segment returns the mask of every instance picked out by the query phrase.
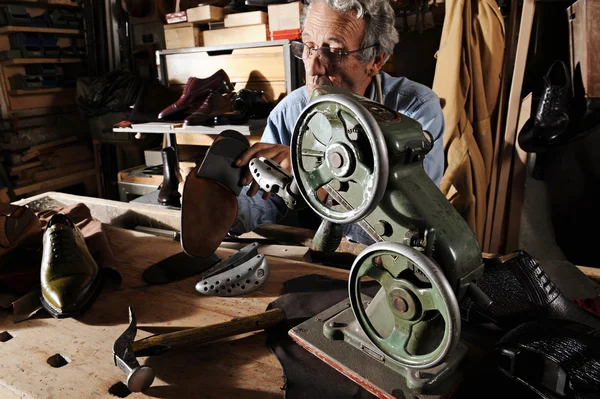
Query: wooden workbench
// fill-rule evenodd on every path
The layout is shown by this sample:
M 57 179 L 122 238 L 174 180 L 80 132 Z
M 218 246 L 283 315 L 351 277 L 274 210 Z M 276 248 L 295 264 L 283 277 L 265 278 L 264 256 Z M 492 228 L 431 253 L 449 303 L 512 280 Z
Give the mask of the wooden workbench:
M 14 338 L 0 344 L 0 398 L 105 398 L 125 397 L 110 394 L 127 378 L 113 363 L 112 348 L 114 341 L 128 326 L 128 305 L 133 306 L 137 317 L 138 331 L 137 339 L 157 333 L 170 332 L 180 328 L 202 326 L 264 311 L 269 303 L 280 295 L 286 280 L 302 275 L 317 273 L 339 278 L 347 278 L 347 273 L 341 270 L 278 258 L 268 257 L 271 273 L 270 279 L 262 289 L 241 297 L 224 298 L 202 296 L 193 289 L 200 277 L 193 277 L 166 285 L 146 285 L 140 276 L 146 268 L 160 260 L 181 251 L 180 243 L 168 239 L 108 226 L 107 233 L 111 247 L 119 261 L 115 267 L 120 270 L 123 280 L 119 289 L 103 291 L 91 308 L 79 319 L 54 319 L 42 311 L 32 319 L 14 324 L 10 312 L 0 310 L 0 333 L 7 330 Z M 175 350 L 150 358 L 139 358 L 140 363 L 151 365 L 157 374 L 154 384 L 143 393 L 130 393 L 127 398 L 157 397 L 164 398 L 270 398 L 283 397 L 282 369 L 277 359 L 265 344 L 265 332 L 256 332 L 188 349 Z M 61 355 L 70 362 L 59 369 L 50 366 L 46 360 L 56 354 Z M 233 249 L 218 249 L 217 254 L 223 258 L 233 254 Z

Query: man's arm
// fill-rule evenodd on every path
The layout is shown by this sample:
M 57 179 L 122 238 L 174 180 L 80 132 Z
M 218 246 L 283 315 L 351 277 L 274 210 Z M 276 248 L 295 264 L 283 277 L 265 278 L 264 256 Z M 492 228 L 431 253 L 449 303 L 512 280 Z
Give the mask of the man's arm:
M 432 134 L 434 142 L 433 148 L 426 156 L 424 160 L 424 170 L 439 188 L 444 171 L 445 165 L 445 159 L 443 145 L 443 135 L 445 127 L 444 119 L 439 99 L 436 95 L 432 95 L 428 100 L 417 106 L 410 116 L 421 123 L 423 130 L 427 131 Z

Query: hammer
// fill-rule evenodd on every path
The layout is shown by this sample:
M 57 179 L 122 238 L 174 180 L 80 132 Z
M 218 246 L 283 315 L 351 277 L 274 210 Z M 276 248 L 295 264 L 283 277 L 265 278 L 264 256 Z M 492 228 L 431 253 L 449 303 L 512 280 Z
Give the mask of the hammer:
M 229 321 L 203 327 L 191 328 L 176 332 L 154 335 L 134 342 L 137 329 L 136 318 L 132 307 L 129 307 L 129 325 L 125 331 L 114 343 L 113 352 L 115 364 L 127 374 L 127 387 L 132 392 L 140 392 L 152 385 L 155 375 L 154 370 L 149 366 L 141 366 L 137 360 L 136 355 L 145 356 L 160 354 L 172 348 L 200 344 L 244 333 L 273 327 L 287 318 L 282 309 L 274 309 L 261 313 L 240 318 L 235 318 Z

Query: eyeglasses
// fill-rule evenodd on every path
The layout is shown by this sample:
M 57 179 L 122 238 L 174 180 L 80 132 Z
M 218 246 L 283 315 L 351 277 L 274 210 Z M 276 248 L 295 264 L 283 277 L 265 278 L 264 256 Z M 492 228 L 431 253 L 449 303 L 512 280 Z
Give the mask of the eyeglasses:
M 343 58 L 349 54 L 359 52 L 372 47 L 378 46 L 378 43 L 373 45 L 364 47 L 353 51 L 346 51 L 336 48 L 331 48 L 327 46 L 316 47 L 312 48 L 302 42 L 296 41 L 292 41 L 291 44 L 292 53 L 296 58 L 304 60 L 309 58 L 316 52 L 318 57 L 321 62 L 327 65 L 340 64 L 343 60 Z

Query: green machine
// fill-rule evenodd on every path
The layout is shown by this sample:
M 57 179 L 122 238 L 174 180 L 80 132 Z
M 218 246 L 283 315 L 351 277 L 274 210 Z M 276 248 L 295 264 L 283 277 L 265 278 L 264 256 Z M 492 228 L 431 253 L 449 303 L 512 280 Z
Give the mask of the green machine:
M 339 242 L 343 225 L 357 223 L 375 242 L 358 255 L 351 268 L 348 284 L 348 299 L 290 330 L 289 335 L 300 345 L 377 396 L 395 398 L 435 398 L 449 396 L 461 380 L 461 363 L 467 351 L 466 345 L 460 341 L 461 323 L 458 301 L 468 292 L 483 295 L 474 284 L 483 272 L 481 251 L 474 233 L 425 172 L 422 161 L 433 145 L 432 137 L 419 123 L 382 105 L 338 88 L 325 87 L 315 91 L 296 123 L 291 143 L 293 178 L 267 159 L 253 159 L 250 165 L 256 180 L 263 189 L 279 194 L 291 209 L 304 202 L 324 220 L 315 237 L 315 244 L 333 251 Z M 361 281 L 374 280 L 382 286 L 372 299 L 361 292 Z

